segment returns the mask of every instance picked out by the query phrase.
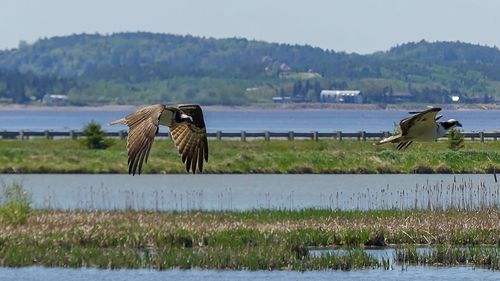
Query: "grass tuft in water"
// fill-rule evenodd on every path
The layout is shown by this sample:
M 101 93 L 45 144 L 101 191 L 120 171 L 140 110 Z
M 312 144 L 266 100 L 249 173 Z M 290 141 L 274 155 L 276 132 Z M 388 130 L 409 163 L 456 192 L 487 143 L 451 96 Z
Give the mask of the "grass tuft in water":
M 443 245 L 439 245 L 434 249 L 430 251 L 418 251 L 416 247 L 412 246 L 396 250 L 396 261 L 403 264 L 432 265 L 445 265 L 449 266 L 462 265 L 471 265 L 496 270 L 500 270 L 500 248 L 496 247 L 475 246 L 463 247 L 456 246 L 456 245 L 445 244 Z
M 30 205 L 30 196 L 23 188 L 21 184 L 17 183 L 13 183 L 3 187 L 2 195 L 0 198 L 0 224 L 15 225 L 22 224 L 26 222 L 32 211 Z

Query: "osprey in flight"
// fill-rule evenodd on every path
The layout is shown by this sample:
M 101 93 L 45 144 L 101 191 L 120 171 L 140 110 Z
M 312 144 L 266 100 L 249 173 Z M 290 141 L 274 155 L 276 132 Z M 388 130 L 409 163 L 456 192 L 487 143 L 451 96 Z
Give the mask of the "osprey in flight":
M 443 116 L 437 114 L 442 108 L 431 108 L 424 111 L 418 112 L 409 112 L 413 115 L 400 121 L 400 133 L 383 139 L 376 144 L 378 145 L 388 143 L 398 143 L 397 147 L 398 150 L 405 149 L 414 141 L 434 141 L 438 138 L 444 136 L 446 132 L 456 127 L 463 127 L 458 121 L 453 119 L 443 122 L 435 122 Z
M 120 124 L 124 124 L 129 127 L 129 131 L 127 140 L 128 160 L 128 166 L 129 174 L 135 175 L 136 171 L 140 175 L 143 162 L 147 162 L 148 156 L 155 136 L 159 130 L 159 125 L 168 126 L 177 149 L 182 158 L 183 163 L 185 163 L 187 172 L 191 171 L 195 173 L 197 167 L 200 173 L 203 171 L 203 160 L 208 161 L 208 148 L 206 130 L 202 110 L 199 105 L 192 104 L 170 105 L 156 104 L 142 108 L 124 118 L 111 122 L 110 125 Z

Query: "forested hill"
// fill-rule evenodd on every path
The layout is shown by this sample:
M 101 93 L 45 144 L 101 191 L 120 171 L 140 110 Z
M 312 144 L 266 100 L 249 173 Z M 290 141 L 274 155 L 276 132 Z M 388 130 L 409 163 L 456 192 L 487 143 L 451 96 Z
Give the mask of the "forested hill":
M 47 94 L 68 94 L 70 103 L 79 104 L 170 102 L 188 101 L 209 104 L 241 104 L 270 102 L 273 96 L 289 96 L 298 101 L 317 101 L 320 89 L 359 89 L 366 95 L 365 102 L 387 102 L 386 95 L 403 92 L 410 93 L 416 102 L 444 102 L 450 94 L 466 97 L 484 97 L 485 103 L 500 95 L 500 50 L 494 48 L 458 42 L 439 42 L 431 43 L 423 41 L 396 46 L 387 51 L 366 55 L 350 54 L 306 46 L 270 43 L 239 38 L 218 39 L 176 35 L 136 32 L 107 35 L 85 34 L 40 39 L 33 44 L 21 43 L 17 49 L 0 51 L 0 102 L 36 102 Z
M 348 55 L 325 51 L 319 48 L 270 43 L 235 38 L 225 39 L 219 39 L 148 33 L 119 33 L 107 36 L 83 34 L 39 40 L 32 45 L 26 45 L 14 50 L 0 52 L 0 67 L 10 69 L 17 69 L 23 71 L 32 71 L 39 74 L 49 74 L 68 77 L 75 77 L 112 67 L 151 66 L 159 65 L 188 73 L 182 73 L 197 76 L 199 70 L 206 70 L 220 72 L 228 71 L 222 76 L 253 77 L 262 72 L 262 66 L 272 60 L 282 61 L 301 70 L 313 67 L 327 71 L 331 65 L 349 58 Z M 202 76 L 211 74 L 203 72 Z
M 495 47 L 493 48 L 484 46 L 458 42 L 441 42 L 429 43 L 425 41 L 407 43 L 399 46 L 391 48 L 389 51 L 383 53 L 384 57 L 388 59 L 401 60 L 408 60 L 442 64 L 451 63 L 460 63 L 484 65 L 492 64 L 496 65 L 500 65 L 500 50 Z

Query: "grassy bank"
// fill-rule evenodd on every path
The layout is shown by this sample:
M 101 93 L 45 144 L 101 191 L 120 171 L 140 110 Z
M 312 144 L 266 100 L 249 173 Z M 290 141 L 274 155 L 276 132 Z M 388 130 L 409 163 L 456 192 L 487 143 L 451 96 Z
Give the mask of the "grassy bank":
M 209 162 L 205 167 L 205 173 L 489 173 L 500 170 L 500 141 L 493 141 L 484 143 L 474 142 L 465 142 L 465 149 L 458 151 L 449 150 L 445 142 L 417 144 L 404 151 L 396 151 L 392 145 L 380 146 L 373 146 L 374 141 L 344 141 L 322 140 L 317 142 L 311 141 L 251 141 L 247 142 L 233 141 L 214 141 L 209 141 Z M 7 140 L 0 140 L 0 172 L 5 173 L 127 173 L 126 140 L 116 140 L 112 146 L 105 150 L 90 150 L 81 145 L 80 140 L 52 140 L 36 139 L 27 141 Z M 186 173 L 171 140 L 157 140 L 153 146 L 148 163 L 144 167 L 144 173 Z
M 482 255 L 476 265 L 499 269 L 500 224 L 500 209 L 486 209 L 472 212 L 446 211 L 372 211 L 368 212 L 319 210 L 310 209 L 298 211 L 201 212 L 163 213 L 131 212 L 52 212 L 34 211 L 25 223 L 16 225 L 6 224 L 0 225 L 0 266 L 18 266 L 35 265 L 71 267 L 90 266 L 102 268 L 152 268 L 157 269 L 180 268 L 245 269 L 290 269 L 294 270 L 331 269 L 344 269 L 385 266 L 362 251 L 354 251 L 348 255 L 323 255 L 316 257 L 309 255 L 309 248 L 344 246 L 357 248 L 370 245 L 415 245 L 419 244 L 440 245 L 441 249 L 487 245 L 494 247 L 491 251 L 469 251 L 467 255 Z M 459 253 L 450 250 L 448 255 L 440 254 L 434 261 L 429 258 L 419 257 L 409 247 L 411 255 L 397 256 L 405 262 L 434 264 L 441 263 L 450 258 L 450 262 L 465 263 L 456 261 Z M 474 263 L 474 259 L 468 259 L 468 263 Z

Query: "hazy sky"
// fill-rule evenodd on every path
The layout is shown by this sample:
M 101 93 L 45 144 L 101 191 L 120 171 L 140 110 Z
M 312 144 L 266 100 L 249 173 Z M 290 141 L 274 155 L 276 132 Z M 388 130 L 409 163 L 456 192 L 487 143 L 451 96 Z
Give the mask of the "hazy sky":
M 77 33 L 95 33 L 108 34 L 116 32 L 135 31 L 142 31 L 223 38 L 228 37 L 242 37 L 280 43 L 305 44 L 338 51 L 366 53 L 387 49 L 398 44 L 425 39 L 431 41 L 459 41 L 491 46 L 500 46 L 500 1 L 489 0 L 348 0 L 210 0 L 17 0 L 0 0 L 0 50 L 17 47 L 20 39 L 32 43 L 40 38 Z

